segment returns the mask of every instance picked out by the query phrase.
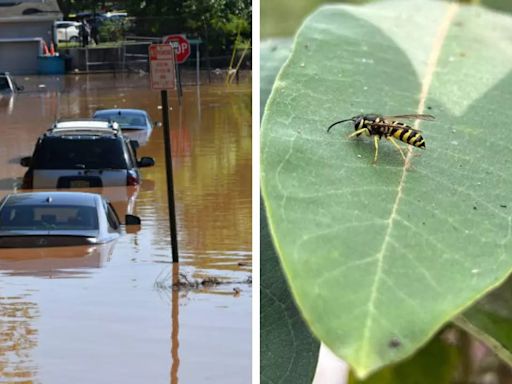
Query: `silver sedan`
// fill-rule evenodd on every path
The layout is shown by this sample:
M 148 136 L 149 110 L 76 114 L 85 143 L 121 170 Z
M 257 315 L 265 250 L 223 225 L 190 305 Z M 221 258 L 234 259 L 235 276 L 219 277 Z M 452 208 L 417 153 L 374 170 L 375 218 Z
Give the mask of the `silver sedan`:
M 30 193 L 9 194 L 0 201 L 0 248 L 18 248 L 99 244 L 115 240 L 121 233 L 121 223 L 112 205 L 100 195 L 91 193 L 73 192 L 36 192 Z M 140 218 L 133 215 L 125 215 L 125 225 L 140 225 Z

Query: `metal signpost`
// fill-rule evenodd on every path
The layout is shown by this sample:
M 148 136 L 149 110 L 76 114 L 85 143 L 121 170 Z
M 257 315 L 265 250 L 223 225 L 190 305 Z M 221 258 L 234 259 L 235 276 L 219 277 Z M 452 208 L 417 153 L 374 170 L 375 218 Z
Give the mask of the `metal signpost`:
M 172 158 L 170 138 L 168 96 L 167 89 L 174 89 L 176 84 L 175 67 L 175 54 L 172 45 L 166 44 L 152 44 L 149 46 L 150 76 L 151 88 L 157 90 L 161 91 L 162 114 L 164 133 L 167 184 L 170 231 L 171 235 L 172 257 L 173 262 L 179 262 L 176 219 L 174 195 Z

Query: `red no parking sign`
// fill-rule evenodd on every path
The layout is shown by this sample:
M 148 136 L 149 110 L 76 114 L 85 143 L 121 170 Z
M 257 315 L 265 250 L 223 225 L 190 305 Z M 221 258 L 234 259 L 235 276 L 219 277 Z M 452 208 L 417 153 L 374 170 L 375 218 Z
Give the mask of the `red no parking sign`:
M 170 44 L 173 46 L 176 57 L 176 63 L 180 64 L 184 63 L 188 58 L 190 56 L 191 52 L 190 44 L 188 40 L 184 35 L 178 34 L 163 36 L 163 44 Z

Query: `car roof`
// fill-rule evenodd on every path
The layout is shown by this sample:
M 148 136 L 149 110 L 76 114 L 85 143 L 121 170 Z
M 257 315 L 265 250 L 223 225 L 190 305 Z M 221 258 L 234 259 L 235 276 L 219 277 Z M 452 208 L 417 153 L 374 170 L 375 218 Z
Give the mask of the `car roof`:
M 147 116 L 148 115 L 146 111 L 141 109 L 130 109 L 124 108 L 126 109 L 104 109 L 96 110 L 93 115 L 100 114 L 142 114 Z
M 66 135 L 75 136 L 92 135 L 96 136 L 100 135 L 115 136 L 119 136 L 120 132 L 119 125 L 115 122 L 96 120 L 72 120 L 68 121 L 62 121 L 54 123 L 50 129 L 45 134 L 45 136 L 51 135 L 54 136 L 61 136 Z
M 1 204 L 0 209 L 4 206 L 27 205 L 36 205 L 44 203 L 62 205 L 73 205 L 87 207 L 96 207 L 99 199 L 103 198 L 100 195 L 92 193 L 78 192 L 31 192 L 29 193 L 25 193 L 9 194 L 2 200 L 3 204 Z
M 112 129 L 114 124 L 107 121 L 93 120 L 71 120 L 67 121 L 59 121 L 53 124 L 52 128 L 78 128 L 76 129 L 91 128 L 95 129 L 98 128 L 108 128 Z

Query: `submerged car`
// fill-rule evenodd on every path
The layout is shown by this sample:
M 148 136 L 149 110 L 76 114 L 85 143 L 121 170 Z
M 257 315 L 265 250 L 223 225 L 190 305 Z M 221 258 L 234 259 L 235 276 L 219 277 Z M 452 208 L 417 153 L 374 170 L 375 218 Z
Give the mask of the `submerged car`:
M 98 120 L 104 120 L 116 122 L 119 126 L 121 130 L 131 138 L 136 139 L 142 144 L 146 143 L 151 134 L 153 127 L 160 125 L 157 122 L 153 123 L 147 112 L 145 110 L 137 109 L 103 109 L 101 110 L 97 110 L 93 115 L 93 119 Z
M 0 248 L 20 248 L 101 244 L 112 241 L 119 237 L 121 232 L 121 224 L 117 214 L 113 207 L 105 198 L 97 194 L 78 192 L 35 192 L 31 193 L 8 194 L 0 202 Z M 133 215 L 125 215 L 125 225 L 140 225 L 140 218 Z
M 13 77 L 7 72 L 0 72 L 0 94 L 5 93 L 9 94 L 13 94 L 23 90 L 23 86 L 19 86 L 15 81 Z
M 155 160 L 150 157 L 136 158 L 136 149 L 139 142 L 131 140 L 123 135 L 115 123 L 103 121 L 85 120 L 74 120 L 58 122 L 38 139 L 32 156 L 22 158 L 19 164 L 29 168 L 23 177 L 22 189 L 43 188 L 80 188 L 120 186 L 135 186 L 140 184 L 141 180 L 139 168 L 153 166 Z

